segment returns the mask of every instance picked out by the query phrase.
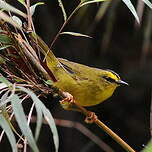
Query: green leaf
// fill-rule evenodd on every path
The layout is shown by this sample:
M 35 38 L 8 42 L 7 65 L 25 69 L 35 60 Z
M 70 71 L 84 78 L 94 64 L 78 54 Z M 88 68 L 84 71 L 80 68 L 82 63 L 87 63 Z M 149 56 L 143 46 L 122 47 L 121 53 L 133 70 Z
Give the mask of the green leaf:
M 3 46 L 0 46 L 0 50 L 1 50 L 11 47 L 13 45 L 7 45 Z
M 10 90 L 9 90 L 5 92 L 2 96 L 0 100 L 0 108 L 5 104 L 6 104 L 8 100 L 7 100 L 9 96 Z
M 48 123 L 48 124 L 52 131 L 53 135 L 54 142 L 56 150 L 56 152 L 58 152 L 59 142 L 58 135 L 54 120 L 49 110 L 43 105 L 42 110 L 45 118 Z
M 35 105 L 35 106 L 37 114 L 37 120 L 35 134 L 35 140 L 37 141 L 40 133 L 41 125 L 42 127 L 43 116 L 41 108 L 38 103 L 36 104 Z
M 140 23 L 139 18 L 135 9 L 133 5 L 130 0 L 122 0 L 126 5 L 132 13 L 134 16 L 137 22 Z
M 6 87 L 9 87 L 13 84 L 9 82 L 5 77 L 1 76 L 0 77 L 0 82 L 4 83 L 8 86 Z
M 17 24 L 19 23 L 16 22 L 10 17 L 5 13 L 1 11 L 0 12 L 0 19 L 2 19 L 7 22 L 14 26 L 15 27 L 19 29 L 21 29 L 21 26 Z
M 27 15 L 21 11 L 14 7 L 2 0 L 0 0 L 0 8 L 1 8 L 7 11 L 10 11 L 19 15 L 25 18 L 27 17 Z
M 16 120 L 23 134 L 26 138 L 28 142 L 29 145 L 34 152 L 39 152 L 39 150 L 34 139 L 32 132 L 29 126 L 28 125 L 27 120 L 25 114 L 23 110 L 23 108 L 20 102 L 21 102 L 21 101 L 17 95 L 15 94 L 11 97 L 10 101 L 11 99 L 12 106 Z
M 43 5 L 45 3 L 43 2 L 39 2 L 35 4 L 30 7 L 30 10 L 32 17 L 35 12 L 36 7 L 40 5 Z
M 52 132 L 55 146 L 56 150 L 56 152 L 58 152 L 59 145 L 59 141 L 58 134 L 54 120 L 51 114 L 47 108 L 45 106 L 35 94 L 29 90 L 25 89 L 27 88 L 17 86 L 17 88 L 18 88 L 27 93 L 32 99 L 36 106 L 37 109 L 37 107 L 40 108 L 44 116 L 47 121 L 50 128 Z M 39 119 L 41 119 L 40 117 Z
M 3 115 L 4 114 L 0 114 L 0 125 L 5 132 L 11 145 L 12 149 L 13 152 L 18 152 L 16 144 L 16 140 L 12 130 L 10 126 L 7 121 Z
M 2 34 L 0 34 L 0 42 L 4 44 L 12 44 L 12 40 L 9 36 Z
M 52 84 L 53 86 L 53 81 L 51 80 L 48 80 L 44 81 L 44 83 L 51 86 Z
M 0 100 L 2 101 L 0 102 L 3 102 L 8 98 L 10 90 L 9 90 L 5 92 L 2 96 Z
M 79 7 L 81 7 L 89 4 L 101 2 L 105 1 L 109 1 L 107 0 L 93 0 L 89 1 L 85 1 L 81 3 Z
M 59 5 L 61 8 L 63 14 L 64 20 L 65 22 L 67 20 L 67 16 L 63 5 L 62 0 L 58 0 Z
M 16 0 L 19 2 L 24 5 L 25 5 L 25 0 Z
M 143 0 L 145 4 L 151 8 L 152 10 L 152 3 L 148 0 Z
M 78 37 L 83 37 L 92 38 L 92 37 L 84 34 L 73 32 L 61 32 L 60 35 L 67 34 L 65 35 L 70 35 Z
M 10 99 L 15 94 L 15 86 L 14 89 L 11 88 L 11 89 L 7 88 L 8 90 L 7 92 L 4 93 L 4 95 L 1 97 L 1 99 L 0 99 L 0 107 L 1 107 L 7 104 L 7 103 L 10 102 Z M 5 91 L 6 91 L 6 90 Z

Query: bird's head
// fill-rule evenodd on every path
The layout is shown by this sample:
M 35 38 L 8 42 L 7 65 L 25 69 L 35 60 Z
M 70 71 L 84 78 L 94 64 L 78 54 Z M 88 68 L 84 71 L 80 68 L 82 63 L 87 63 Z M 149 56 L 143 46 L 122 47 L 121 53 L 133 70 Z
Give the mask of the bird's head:
M 101 76 L 103 80 L 104 80 L 107 85 L 114 86 L 116 87 L 120 85 L 128 85 L 128 83 L 124 82 L 126 81 L 121 80 L 120 76 L 118 74 L 111 70 L 105 70 L 105 72 L 103 72 L 102 76 Z

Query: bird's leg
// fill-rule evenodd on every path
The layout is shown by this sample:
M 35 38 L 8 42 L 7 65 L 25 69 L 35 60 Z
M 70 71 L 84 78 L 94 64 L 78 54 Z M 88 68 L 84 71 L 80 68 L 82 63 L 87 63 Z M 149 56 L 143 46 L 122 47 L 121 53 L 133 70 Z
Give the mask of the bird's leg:
M 88 111 L 87 112 L 87 116 L 86 114 L 85 122 L 90 124 L 93 123 L 98 119 L 96 114 L 94 112 Z
M 59 102 L 61 103 L 61 104 L 65 102 L 68 102 L 73 103 L 74 102 L 74 98 L 73 97 L 70 93 L 66 92 L 62 92 L 63 96 L 65 96 L 65 98 Z
M 65 97 L 64 99 L 60 101 L 61 106 L 66 110 L 71 110 L 81 112 L 85 114 L 86 115 L 85 122 L 90 124 L 95 122 L 97 119 L 97 117 L 95 113 L 87 110 L 83 107 L 79 105 L 75 102 L 73 97 L 70 93 L 66 92 L 62 92 L 63 96 Z
M 65 98 L 64 99 L 60 101 L 61 106 L 66 110 L 75 110 L 74 106 L 74 102 L 75 102 L 73 97 L 70 93 L 66 92 L 62 92 L 62 93 Z

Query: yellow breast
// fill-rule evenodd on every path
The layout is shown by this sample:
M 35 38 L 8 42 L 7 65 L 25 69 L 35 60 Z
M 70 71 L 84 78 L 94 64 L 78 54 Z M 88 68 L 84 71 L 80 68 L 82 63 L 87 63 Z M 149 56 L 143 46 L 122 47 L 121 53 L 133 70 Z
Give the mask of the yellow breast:
M 80 83 L 78 82 L 74 83 L 69 81 L 63 82 L 60 81 L 55 83 L 56 86 L 66 92 L 68 92 L 73 95 L 75 102 L 82 106 L 91 106 L 96 105 L 102 102 L 111 96 L 116 88 L 116 86 L 111 86 L 103 87 L 102 84 L 93 84 L 93 82 L 88 82 L 88 80 L 86 80 Z

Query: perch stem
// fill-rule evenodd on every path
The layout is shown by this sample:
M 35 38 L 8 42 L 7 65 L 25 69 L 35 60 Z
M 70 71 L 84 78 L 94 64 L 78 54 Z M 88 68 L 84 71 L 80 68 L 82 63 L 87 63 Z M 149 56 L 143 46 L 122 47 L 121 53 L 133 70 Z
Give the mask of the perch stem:
M 102 122 L 98 119 L 97 119 L 93 122 L 97 125 L 110 136 L 121 146 L 128 152 L 134 152 L 136 151 L 132 148 L 123 140 L 115 133 L 108 127 Z M 88 112 L 84 107 L 82 107 L 76 103 L 74 103 L 77 108 L 85 115 L 87 116 Z

